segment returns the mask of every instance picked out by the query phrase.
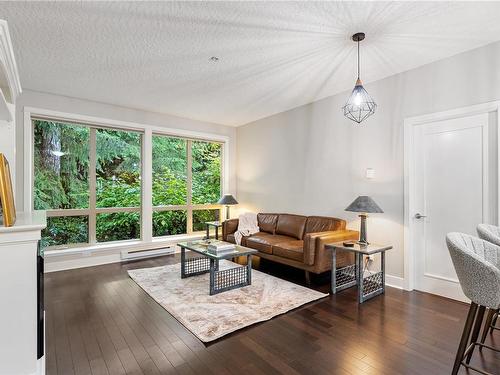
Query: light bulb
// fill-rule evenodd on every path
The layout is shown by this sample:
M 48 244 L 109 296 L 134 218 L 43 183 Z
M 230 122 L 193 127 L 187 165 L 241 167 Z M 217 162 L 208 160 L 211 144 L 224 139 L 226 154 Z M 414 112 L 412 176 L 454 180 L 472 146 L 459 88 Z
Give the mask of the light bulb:
M 362 98 L 361 97 L 360 93 L 355 94 L 354 103 L 356 106 L 360 106 Z

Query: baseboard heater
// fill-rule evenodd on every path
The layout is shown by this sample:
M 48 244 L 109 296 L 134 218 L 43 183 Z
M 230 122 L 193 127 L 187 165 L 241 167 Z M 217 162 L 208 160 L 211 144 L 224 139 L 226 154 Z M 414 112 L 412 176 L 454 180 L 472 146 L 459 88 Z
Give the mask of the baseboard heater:
M 140 259 L 154 257 L 171 254 L 175 253 L 175 245 L 159 249 L 145 250 L 130 251 L 124 250 L 121 253 L 121 261 L 127 261 Z

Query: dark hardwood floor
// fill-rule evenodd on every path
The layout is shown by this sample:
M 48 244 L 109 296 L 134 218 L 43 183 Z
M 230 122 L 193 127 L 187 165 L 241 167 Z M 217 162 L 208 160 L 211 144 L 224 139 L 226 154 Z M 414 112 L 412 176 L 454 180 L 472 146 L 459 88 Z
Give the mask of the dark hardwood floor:
M 179 256 L 166 256 L 123 264 L 114 264 L 46 274 L 46 355 L 47 375 L 154 374 L 430 374 L 449 374 L 467 311 L 465 304 L 418 292 L 409 292 L 388 288 L 386 293 L 359 306 L 356 301 L 355 287 L 280 316 L 236 332 L 208 345 L 203 344 L 129 278 L 127 269 L 150 267 L 179 262 Z M 266 263 L 257 264 L 260 270 L 303 284 L 303 274 L 292 269 Z M 484 350 L 483 354 L 475 353 L 472 364 L 483 366 L 493 373 L 500 373 L 500 355 Z M 313 287 L 327 292 L 329 288 L 325 280 L 317 280 Z M 487 341 L 500 346 L 500 332 L 496 331 Z

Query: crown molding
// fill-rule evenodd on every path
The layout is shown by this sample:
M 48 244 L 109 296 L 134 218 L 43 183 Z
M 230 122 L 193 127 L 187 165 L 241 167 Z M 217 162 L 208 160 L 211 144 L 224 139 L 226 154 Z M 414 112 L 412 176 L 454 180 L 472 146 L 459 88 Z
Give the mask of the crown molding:
M 15 101 L 22 91 L 16 62 L 7 22 L 4 20 L 0 20 L 0 58 L 1 68 L 5 76 L 9 86 L 10 94 L 10 102 L 15 103 Z

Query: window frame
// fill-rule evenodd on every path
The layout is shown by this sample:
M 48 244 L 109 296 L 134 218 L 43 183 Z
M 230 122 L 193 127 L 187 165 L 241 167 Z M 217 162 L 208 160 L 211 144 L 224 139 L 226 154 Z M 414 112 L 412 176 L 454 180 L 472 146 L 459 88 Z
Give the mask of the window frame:
M 213 210 L 217 209 L 219 212 L 219 219 L 222 212 L 222 205 L 212 203 L 210 204 L 192 204 L 192 187 L 193 177 L 192 164 L 193 160 L 192 155 L 192 145 L 193 141 L 200 141 L 213 143 L 217 143 L 221 145 L 221 172 L 220 187 L 222 193 L 224 185 L 223 183 L 224 169 L 224 152 L 225 146 L 223 142 L 188 138 L 184 137 L 174 136 L 162 134 L 157 132 L 153 132 L 152 137 L 157 136 L 176 138 L 182 139 L 186 141 L 187 167 L 187 190 L 186 205 L 168 205 L 152 206 L 153 212 L 178 211 L 180 210 L 187 211 L 187 217 L 186 234 L 190 235 L 204 232 L 202 231 L 193 231 L 193 211 L 198 210 Z M 155 239 L 160 238 L 170 237 L 172 236 L 154 236 Z M 151 146 L 151 155 L 153 150 Z
M 141 229 L 139 238 L 126 240 L 97 242 L 97 215 L 102 214 L 141 212 L 142 204 L 142 198 L 139 206 L 135 207 L 97 207 L 97 132 L 100 129 L 109 129 L 109 127 L 104 127 L 86 123 L 82 124 L 71 121 L 65 121 L 46 118 L 42 118 L 35 116 L 31 116 L 32 126 L 34 132 L 33 120 L 48 120 L 64 124 L 70 123 L 79 126 L 84 126 L 89 128 L 89 156 L 88 187 L 89 199 L 88 208 L 56 209 L 51 209 L 45 210 L 47 218 L 56 217 L 88 216 L 88 226 L 87 231 L 88 243 L 76 243 L 50 246 L 46 248 L 55 250 L 75 247 L 99 245 L 105 243 L 142 240 L 142 218 L 140 223 Z M 142 175 L 143 133 L 139 131 L 133 131 L 140 135 L 141 153 L 141 177 Z M 131 132 L 132 130 L 115 128 L 112 130 Z M 142 197 L 142 183 L 141 185 L 141 199 Z M 35 199 L 32 193 L 32 201 Z
M 192 212 L 196 210 L 217 209 L 222 213 L 222 206 L 217 204 L 200 204 L 192 205 L 190 201 L 185 205 L 158 206 L 152 207 L 152 135 L 160 135 L 187 139 L 188 165 L 188 176 L 192 176 L 191 141 L 197 141 L 216 142 L 221 144 L 221 195 L 229 191 L 229 181 L 228 177 L 229 163 L 229 137 L 222 135 L 144 124 L 62 112 L 31 107 L 24 107 L 24 149 L 23 202 L 25 211 L 33 211 L 34 163 L 34 130 L 33 119 L 48 120 L 89 126 L 94 135 L 90 137 L 89 172 L 94 170 L 94 173 L 89 173 L 89 209 L 47 210 L 47 217 L 78 216 L 88 216 L 89 224 L 88 232 L 89 243 L 72 244 L 52 246 L 47 250 L 56 250 L 61 254 L 66 249 L 79 248 L 83 250 L 88 249 L 95 251 L 101 247 L 105 250 L 111 245 L 116 244 L 136 243 L 144 245 L 166 241 L 179 235 L 160 236 L 152 237 L 152 225 L 153 211 L 184 210 L 188 211 L 187 228 L 186 236 L 194 236 L 204 232 L 192 232 Z M 115 130 L 132 131 L 141 132 L 141 207 L 129 207 L 95 208 L 95 164 L 96 160 L 95 147 L 95 130 L 99 128 L 105 128 Z M 96 242 L 95 221 L 98 213 L 115 213 L 117 212 L 140 212 L 140 239 L 103 242 Z M 188 184 L 188 198 L 193 194 Z

